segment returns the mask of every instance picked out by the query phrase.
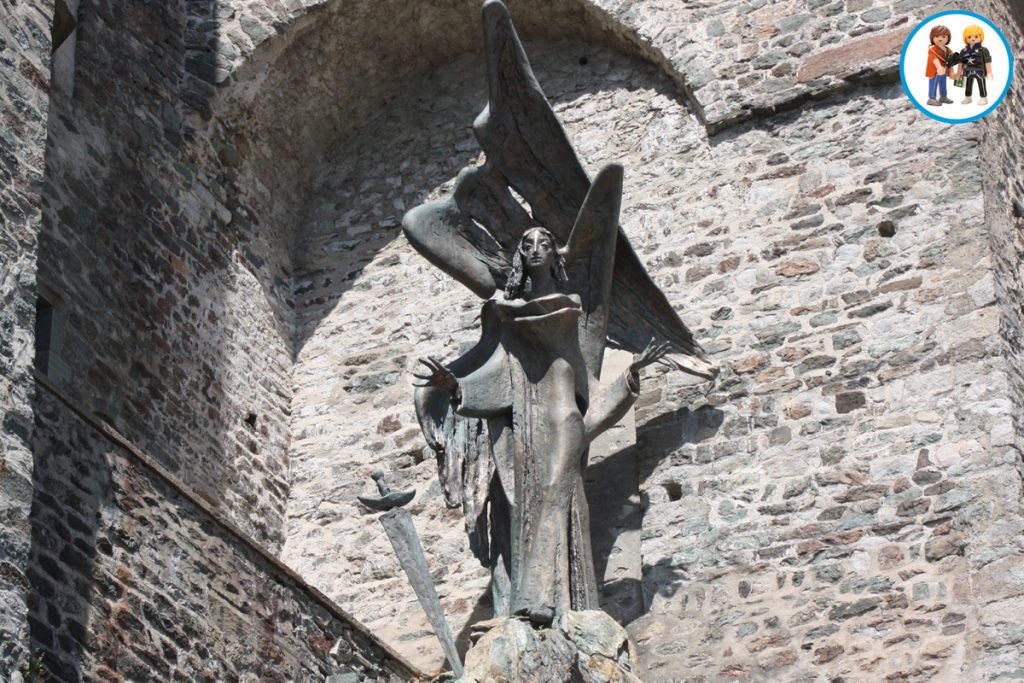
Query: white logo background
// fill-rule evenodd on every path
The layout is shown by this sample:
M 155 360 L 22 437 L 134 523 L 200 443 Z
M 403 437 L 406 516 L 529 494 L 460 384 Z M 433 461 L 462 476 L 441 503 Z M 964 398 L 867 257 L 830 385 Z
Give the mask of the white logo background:
M 900 66 L 904 84 L 909 94 L 920 108 L 937 117 L 959 120 L 968 120 L 986 114 L 994 108 L 1003 94 L 1010 76 L 1009 68 L 1010 62 L 1007 46 L 999 31 L 988 21 L 973 15 L 956 12 L 932 17 L 922 23 L 909 41 Z M 972 24 L 981 26 L 985 35 L 982 45 L 989 50 L 992 60 L 992 77 L 986 80 L 988 104 L 982 106 L 978 104 L 980 98 L 977 81 L 972 84 L 972 104 L 960 104 L 965 97 L 965 88 L 953 86 L 954 79 L 946 78 L 947 96 L 955 102 L 938 106 L 928 105 L 929 79 L 925 76 L 930 44 L 929 33 L 934 26 L 943 25 L 950 30 L 951 40 L 948 46 L 956 53 L 964 47 L 963 29 Z

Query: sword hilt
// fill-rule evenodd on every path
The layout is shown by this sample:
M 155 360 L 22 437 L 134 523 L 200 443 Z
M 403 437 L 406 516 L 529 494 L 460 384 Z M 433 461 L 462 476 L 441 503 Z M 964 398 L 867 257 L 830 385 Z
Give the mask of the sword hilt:
M 382 469 L 375 469 L 371 475 L 377 486 L 380 498 L 374 498 L 366 496 L 356 496 L 359 501 L 372 510 L 379 511 L 387 511 L 405 505 L 411 501 L 415 495 L 415 488 L 404 491 L 392 491 L 384 480 L 384 473 Z
M 384 480 L 385 475 L 383 469 L 377 469 L 372 472 L 371 477 L 376 483 L 379 492 L 382 497 L 386 496 L 390 493 L 390 489 L 387 485 Z

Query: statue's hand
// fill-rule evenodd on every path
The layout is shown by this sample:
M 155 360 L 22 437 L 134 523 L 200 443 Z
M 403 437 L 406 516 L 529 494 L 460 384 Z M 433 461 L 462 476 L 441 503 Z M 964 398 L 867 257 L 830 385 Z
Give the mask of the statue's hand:
M 422 381 L 414 383 L 416 387 L 437 387 L 454 393 L 458 387 L 458 381 L 454 374 L 449 370 L 438 360 L 429 356 L 427 360 L 419 359 L 419 362 L 426 366 L 430 371 L 429 373 L 419 374 L 413 373 L 414 377 Z
M 652 338 L 645 349 L 641 353 L 634 356 L 634 359 L 630 367 L 631 374 L 636 374 L 641 368 L 655 363 L 659 363 L 670 368 L 678 367 L 666 357 L 671 350 L 671 342 L 665 342 L 658 343 Z

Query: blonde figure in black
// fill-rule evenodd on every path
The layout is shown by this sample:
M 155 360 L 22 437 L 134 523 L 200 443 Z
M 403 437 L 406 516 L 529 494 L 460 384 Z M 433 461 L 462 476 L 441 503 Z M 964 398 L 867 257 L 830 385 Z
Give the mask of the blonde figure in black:
M 992 78 L 992 59 L 989 50 L 982 45 L 985 37 L 983 28 L 975 23 L 966 27 L 963 32 L 963 39 L 966 45 L 958 52 L 953 54 L 949 62 L 950 66 L 956 65 L 956 78 L 966 78 L 965 89 L 965 96 L 960 103 L 967 104 L 972 103 L 973 85 L 977 84 L 979 97 L 978 106 L 988 105 L 986 80 Z

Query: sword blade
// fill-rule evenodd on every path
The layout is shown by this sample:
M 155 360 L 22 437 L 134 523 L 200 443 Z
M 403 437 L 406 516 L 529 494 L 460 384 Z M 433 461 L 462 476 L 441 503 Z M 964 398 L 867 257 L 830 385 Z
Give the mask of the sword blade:
M 442 646 L 445 655 L 453 672 L 460 678 L 463 674 L 463 668 L 439 598 L 427 566 L 426 558 L 409 512 L 403 508 L 395 508 L 381 516 L 380 520 L 386 531 L 400 563 L 408 578 Z

